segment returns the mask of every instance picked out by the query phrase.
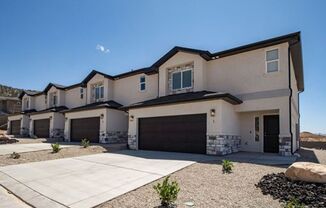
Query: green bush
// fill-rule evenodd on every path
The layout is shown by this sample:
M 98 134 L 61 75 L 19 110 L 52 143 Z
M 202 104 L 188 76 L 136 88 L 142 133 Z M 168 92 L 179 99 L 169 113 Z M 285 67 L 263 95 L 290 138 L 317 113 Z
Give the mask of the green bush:
M 223 173 L 231 173 L 234 166 L 232 162 L 229 160 L 222 160 L 222 169 Z
M 160 196 L 161 204 L 162 206 L 167 207 L 171 207 L 176 200 L 179 192 L 180 190 L 178 183 L 175 181 L 174 181 L 170 183 L 169 180 L 170 176 L 167 176 L 164 180 L 162 184 L 160 183 L 153 187 L 159 195 Z
M 55 144 L 51 144 L 52 149 L 53 153 L 58 153 L 61 149 L 60 144 L 56 143 Z
M 15 159 L 19 159 L 20 158 L 20 154 L 15 152 L 13 152 L 10 156 L 10 158 Z
M 288 200 L 284 206 L 284 208 L 304 208 L 305 206 L 296 199 L 295 198 L 291 199 L 289 202 Z
M 81 143 L 81 147 L 82 145 L 85 149 L 86 148 L 90 146 L 90 141 L 89 140 L 85 138 L 86 139 L 82 139 Z

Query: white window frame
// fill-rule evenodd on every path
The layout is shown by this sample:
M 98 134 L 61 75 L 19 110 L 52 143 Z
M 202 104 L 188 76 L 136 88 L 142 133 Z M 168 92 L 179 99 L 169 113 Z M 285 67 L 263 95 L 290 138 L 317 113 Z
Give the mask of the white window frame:
M 276 48 L 270 48 L 265 50 L 265 73 L 267 74 L 276 73 L 280 71 L 280 51 L 279 47 L 274 47 Z M 274 50 L 277 50 L 278 52 L 278 59 L 268 61 L 267 58 L 267 52 L 272 51 Z M 277 65 L 278 67 L 277 71 L 273 71 L 269 72 L 267 67 L 268 65 L 268 63 L 273 62 L 274 62 L 277 61 Z
M 92 87 L 92 92 L 93 98 L 95 102 L 103 101 L 104 99 L 104 84 L 102 83 L 95 83 L 97 84 L 93 84 Z M 97 99 L 96 96 L 96 88 L 99 88 L 99 96 Z M 103 95 L 101 98 L 101 88 L 103 88 Z
M 171 82 L 172 82 L 171 87 L 172 89 L 170 90 L 175 91 L 184 90 L 193 88 L 193 68 L 190 69 L 188 68 L 184 69 L 181 69 L 171 73 Z M 187 87 L 183 87 L 182 84 L 183 86 L 183 72 L 187 72 L 185 71 L 191 71 L 191 86 Z M 177 73 L 181 73 L 181 88 L 175 89 L 174 90 L 173 83 L 173 75 Z
M 58 97 L 57 92 L 54 92 L 50 94 L 50 107 L 56 107 L 58 103 Z
M 141 75 L 139 78 L 139 91 L 141 92 L 145 92 L 147 87 L 146 84 L 146 76 L 145 75 Z M 146 85 L 145 86 L 145 87 L 142 91 L 141 86 L 142 84 Z M 141 79 L 144 78 L 144 80 L 142 83 Z
M 26 110 L 27 109 L 29 109 L 30 108 L 29 103 L 29 98 L 25 98 L 24 101 Z

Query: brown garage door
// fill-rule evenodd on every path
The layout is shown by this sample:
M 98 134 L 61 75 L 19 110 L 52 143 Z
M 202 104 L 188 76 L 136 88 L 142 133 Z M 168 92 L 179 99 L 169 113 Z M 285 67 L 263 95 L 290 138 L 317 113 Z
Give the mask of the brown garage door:
M 198 114 L 194 115 L 170 116 L 163 117 L 143 118 L 139 118 L 139 148 L 145 150 L 167 151 L 176 152 L 199 153 L 206 154 L 206 114 Z
M 83 139 L 86 138 L 91 141 L 90 142 L 94 143 L 98 143 L 99 141 L 100 120 L 100 118 L 98 117 L 92 117 L 92 118 L 72 119 L 71 122 L 71 141 L 75 142 L 79 142 Z
M 11 121 L 10 122 L 10 131 L 12 135 L 19 135 L 20 133 L 21 120 L 13 120 Z
M 49 138 L 49 134 L 50 120 L 48 119 L 40 119 L 38 120 L 34 120 L 34 135 L 35 135 L 40 138 Z

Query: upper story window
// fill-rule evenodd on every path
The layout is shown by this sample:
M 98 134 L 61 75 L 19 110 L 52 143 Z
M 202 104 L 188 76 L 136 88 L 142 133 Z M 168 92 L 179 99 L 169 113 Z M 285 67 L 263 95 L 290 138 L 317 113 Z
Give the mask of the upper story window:
M 47 95 L 45 95 L 45 104 L 47 104 Z
M 25 109 L 29 109 L 30 108 L 29 103 L 29 98 L 25 98 L 24 101 L 24 103 Z
M 104 97 L 104 87 L 103 83 L 97 83 L 99 84 L 94 84 L 92 87 L 92 95 L 93 99 L 95 102 L 102 101 L 103 101 Z
M 80 99 L 83 99 L 84 95 L 84 89 L 82 88 L 80 88 Z
M 188 65 L 186 66 L 180 67 L 179 69 L 174 72 L 172 72 L 172 90 L 180 90 L 190 88 L 192 87 L 192 81 L 193 65 Z
M 58 100 L 57 102 L 58 97 L 56 92 L 52 93 L 50 95 L 50 107 L 54 107 L 57 106 L 58 102 Z
M 279 50 L 277 49 L 271 49 L 273 50 L 266 51 L 266 69 L 267 73 L 274 72 L 280 71 L 279 70 Z
M 146 89 L 146 79 L 144 75 L 140 77 L 140 83 L 139 87 L 140 91 L 145 91 Z

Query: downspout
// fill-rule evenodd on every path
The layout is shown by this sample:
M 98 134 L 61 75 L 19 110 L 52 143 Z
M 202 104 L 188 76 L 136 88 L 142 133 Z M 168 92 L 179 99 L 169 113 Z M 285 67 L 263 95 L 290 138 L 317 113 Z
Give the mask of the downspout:
M 289 75 L 288 77 L 290 94 L 289 97 L 289 128 L 291 140 L 291 154 L 293 154 L 293 141 L 292 124 L 292 95 L 293 91 L 291 85 L 291 64 L 290 49 L 291 45 L 289 42 L 288 53 L 288 75 Z

